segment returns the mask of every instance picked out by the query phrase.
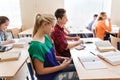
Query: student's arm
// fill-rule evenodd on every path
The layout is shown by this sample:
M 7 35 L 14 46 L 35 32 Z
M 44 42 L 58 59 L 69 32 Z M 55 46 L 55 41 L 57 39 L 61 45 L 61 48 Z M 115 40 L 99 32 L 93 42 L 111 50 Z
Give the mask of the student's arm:
M 74 41 L 74 43 L 67 44 L 69 45 L 67 47 L 66 50 L 72 48 L 81 44 L 83 44 L 83 41 L 81 40 L 77 40 L 79 41 Z
M 34 66 L 37 73 L 41 75 L 46 74 L 53 73 L 61 70 L 69 66 L 69 65 L 71 61 L 68 61 L 64 60 L 63 63 L 57 66 L 51 67 L 46 67 L 45 69 L 44 64 L 44 63 L 39 60 L 35 58 L 34 61 Z
M 7 40 L 3 42 L 4 45 L 16 42 L 13 40 Z
M 117 37 L 120 38 L 120 27 L 119 29 L 119 33 L 118 31 Z
M 108 18 L 109 26 L 107 29 L 109 30 L 107 31 L 111 31 L 112 29 L 111 25 L 111 21 L 110 18 Z
M 69 40 L 79 40 L 81 38 L 78 36 L 74 37 L 66 36 L 66 39 Z

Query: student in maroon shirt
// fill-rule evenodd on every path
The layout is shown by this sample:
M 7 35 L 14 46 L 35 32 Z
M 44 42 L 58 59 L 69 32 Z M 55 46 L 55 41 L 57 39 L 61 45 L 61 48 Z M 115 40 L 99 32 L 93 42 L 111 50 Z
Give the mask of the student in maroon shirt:
M 57 20 L 57 22 L 54 28 L 54 30 L 51 34 L 51 38 L 53 39 L 55 47 L 56 53 L 57 56 L 70 57 L 71 57 L 70 52 L 70 50 L 69 49 L 78 45 L 82 44 L 83 43 L 82 39 L 81 41 L 79 37 L 71 37 L 67 36 L 65 32 L 64 31 L 64 27 L 66 26 L 64 26 L 68 20 L 66 14 L 66 10 L 62 9 L 57 9 L 55 13 L 55 16 Z M 74 43 L 68 44 L 67 40 L 74 40 Z

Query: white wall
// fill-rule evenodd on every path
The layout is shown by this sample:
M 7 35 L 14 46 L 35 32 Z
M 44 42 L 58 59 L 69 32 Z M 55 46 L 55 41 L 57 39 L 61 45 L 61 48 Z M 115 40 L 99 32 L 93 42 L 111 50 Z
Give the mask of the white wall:
M 120 0 L 112 0 L 111 15 L 112 24 L 118 25 L 120 28 L 120 8 L 119 10 L 120 6 Z
M 22 20 L 22 24 L 27 26 L 27 28 L 33 27 L 34 23 L 34 20 L 35 16 L 38 12 L 41 13 L 49 13 L 54 14 L 55 10 L 58 8 L 63 8 L 64 6 L 64 0 L 46 0 L 48 1 L 44 0 L 19 0 L 21 1 L 20 5 L 21 3 L 21 10 Z

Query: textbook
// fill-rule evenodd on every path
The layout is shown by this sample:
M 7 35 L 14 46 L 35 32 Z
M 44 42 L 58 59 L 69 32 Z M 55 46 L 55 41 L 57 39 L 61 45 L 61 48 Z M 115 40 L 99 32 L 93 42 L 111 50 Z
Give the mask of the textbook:
M 109 41 L 97 41 L 99 42 L 95 42 L 95 44 L 97 48 L 100 52 L 113 51 L 115 51 L 115 47 L 113 47 Z
M 110 51 L 111 52 L 106 52 L 97 54 L 98 56 L 109 63 L 113 65 L 119 65 L 120 63 L 120 52 Z
M 20 55 L 20 51 L 11 51 L 9 52 L 5 52 L 0 54 L 0 61 L 5 61 L 18 60 L 18 59 Z
M 94 69 L 103 69 L 108 67 L 99 59 L 99 57 L 92 55 L 90 56 L 83 56 L 85 57 L 82 56 L 78 57 L 78 58 L 85 69 L 89 70 Z

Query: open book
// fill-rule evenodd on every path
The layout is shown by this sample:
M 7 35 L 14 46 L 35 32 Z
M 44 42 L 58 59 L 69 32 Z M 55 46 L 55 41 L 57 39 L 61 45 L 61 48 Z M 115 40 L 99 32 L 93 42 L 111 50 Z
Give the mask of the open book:
M 85 57 L 82 56 L 78 57 L 82 64 L 84 68 L 89 70 L 90 69 L 100 69 L 107 68 L 107 66 L 96 56 L 92 55 L 90 56 L 83 56 Z
M 95 44 L 97 48 L 100 52 L 113 51 L 115 51 L 115 47 L 113 47 L 109 41 L 97 41 L 99 42 L 95 42 Z
M 0 54 L 0 61 L 5 61 L 18 60 L 18 59 L 20 55 L 20 51 L 12 51 L 10 52 L 5 52 Z
M 106 52 L 97 54 L 98 56 L 108 62 L 113 65 L 116 65 L 120 64 L 120 53 L 119 52 L 111 51 L 110 52 Z

